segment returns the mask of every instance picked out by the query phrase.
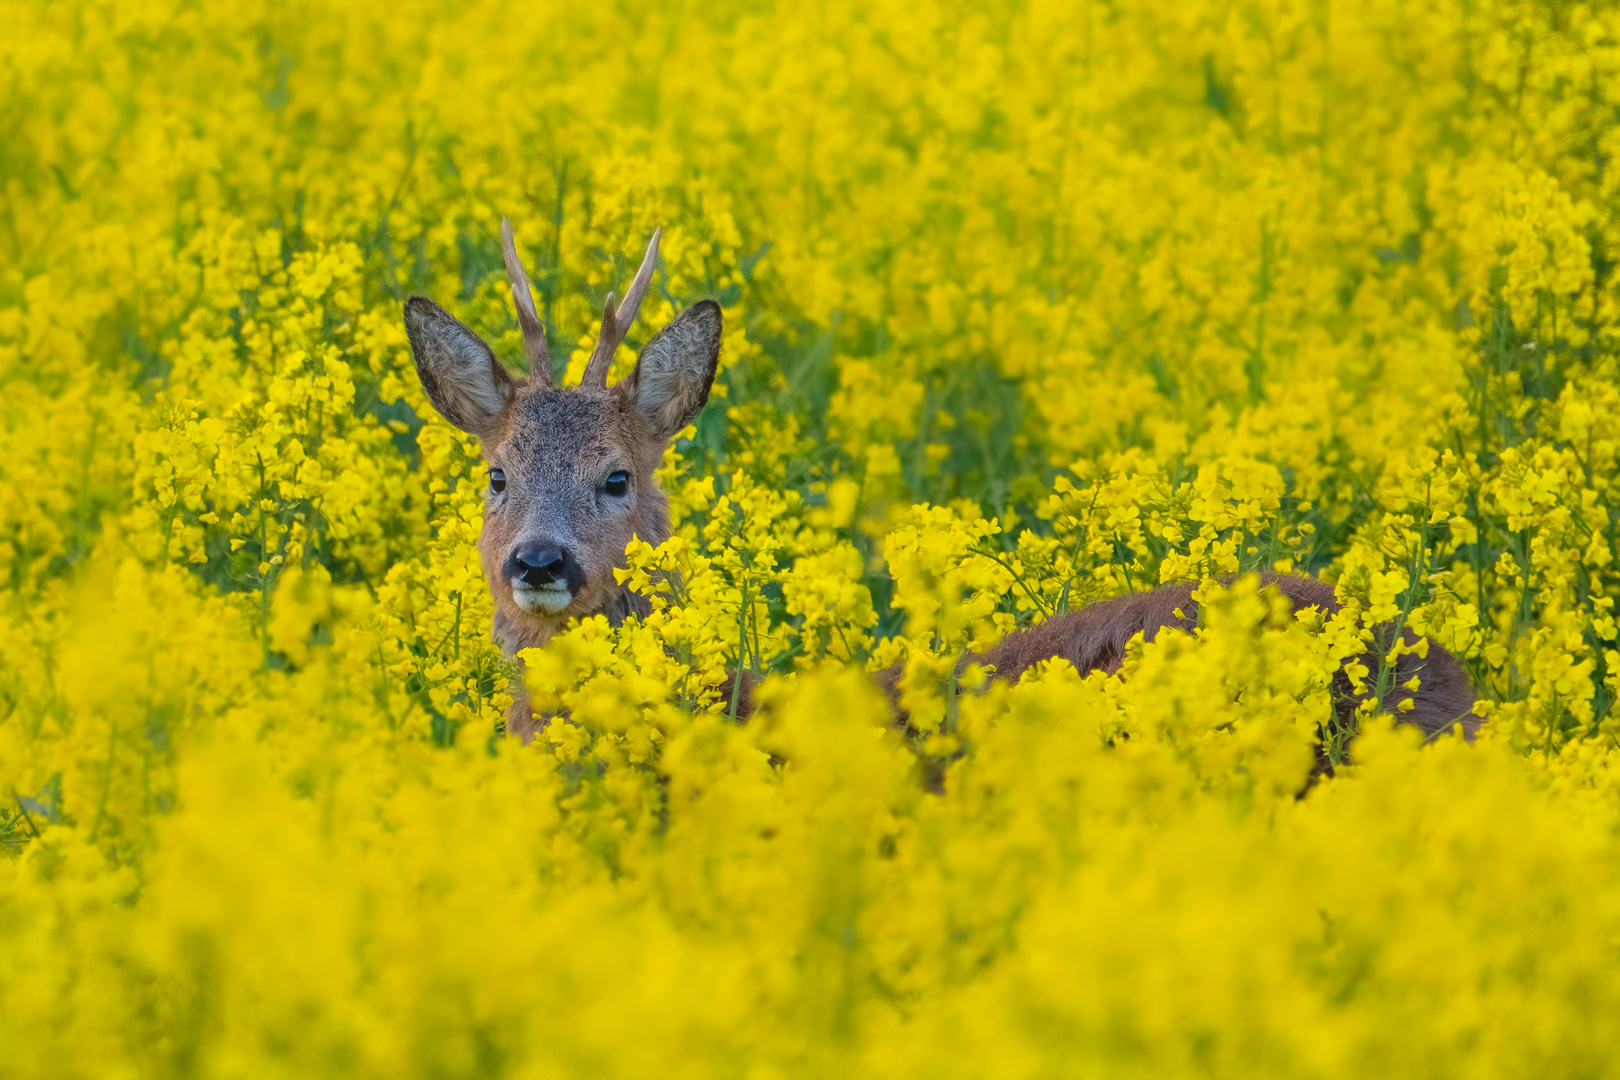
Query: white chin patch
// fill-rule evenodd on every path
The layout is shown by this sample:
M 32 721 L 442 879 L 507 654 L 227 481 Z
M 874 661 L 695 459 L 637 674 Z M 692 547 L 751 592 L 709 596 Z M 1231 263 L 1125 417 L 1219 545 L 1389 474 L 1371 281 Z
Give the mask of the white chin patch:
M 513 588 L 514 600 L 521 609 L 532 614 L 556 614 L 568 607 L 573 598 L 573 594 L 565 584 L 536 589 L 514 583 Z

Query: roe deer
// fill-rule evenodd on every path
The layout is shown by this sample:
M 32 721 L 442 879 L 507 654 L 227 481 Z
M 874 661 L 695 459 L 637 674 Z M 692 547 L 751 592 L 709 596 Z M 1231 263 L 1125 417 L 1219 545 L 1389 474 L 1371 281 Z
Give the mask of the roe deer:
M 611 387 L 606 382 L 613 355 L 635 319 L 654 271 L 661 230 L 654 233 L 641 266 L 620 304 L 608 293 L 599 337 L 577 388 L 551 386 L 551 360 L 508 219 L 502 219 L 503 251 L 530 368 L 528 379 L 511 374 L 477 335 L 426 297 L 411 297 L 403 313 L 419 376 L 433 405 L 448 422 L 478 437 L 490 471 L 479 551 L 495 604 L 493 637 L 507 655 L 543 644 L 571 619 L 604 612 L 615 625 L 630 614 L 650 611 L 645 600 L 617 584 L 613 574 L 633 536 L 655 545 L 669 536 L 668 502 L 652 478 L 666 442 L 696 416 L 706 402 L 718 360 L 722 327 L 721 306 L 705 299 L 684 311 L 645 345 L 631 374 Z M 527 741 L 538 727 L 525 692 L 519 689 L 508 715 L 507 731 Z
M 1192 599 L 1195 583 L 1167 584 L 1147 592 L 1101 601 L 1009 635 L 985 653 L 968 658 L 993 670 L 996 676 L 1016 683 L 1023 673 L 1040 661 L 1061 656 L 1083 674 L 1095 669 L 1113 672 L 1123 663 L 1127 643 L 1139 632 L 1150 643 L 1164 626 L 1191 631 L 1198 623 L 1198 606 Z M 1431 739 L 1456 725 L 1472 741 L 1480 722 L 1471 712 L 1476 696 L 1465 671 L 1450 652 L 1430 642 L 1423 658 L 1409 652 L 1398 657 L 1388 676 L 1384 703 L 1400 722 L 1417 726 Z M 1262 587 L 1276 588 L 1298 611 L 1315 606 L 1328 616 L 1340 609 L 1332 585 L 1296 575 L 1267 573 L 1261 576 Z M 1340 722 L 1347 727 L 1359 699 L 1342 668 L 1334 677 L 1332 695 Z M 1386 625 L 1375 629 L 1375 645 L 1356 658 L 1376 676 L 1380 666 L 1379 654 L 1393 643 L 1392 628 Z M 1406 629 L 1401 638 L 1408 646 L 1417 642 L 1417 635 Z M 1408 689 L 1405 684 L 1417 676 L 1418 689 Z
M 543 644 L 571 619 L 602 613 L 613 623 L 650 610 L 646 600 L 618 584 L 613 576 L 633 535 L 656 546 L 670 534 L 667 501 L 652 477 L 666 442 L 702 410 L 715 375 L 722 332 L 721 308 L 705 299 L 686 309 L 644 346 L 630 375 L 609 388 L 606 381 L 613 354 L 634 321 L 655 268 L 660 230 L 653 233 L 646 255 L 621 304 L 608 294 L 600 334 L 577 388 L 551 386 L 551 360 L 508 219 L 502 219 L 503 253 L 530 369 L 528 379 L 510 374 L 483 340 L 436 304 L 422 296 L 408 299 L 403 316 L 421 381 L 436 410 L 453 425 L 478 437 L 490 471 L 479 551 L 495 604 L 493 637 L 507 655 Z M 1081 671 L 1118 668 L 1130 637 L 1141 631 L 1150 641 L 1164 625 L 1191 629 L 1197 619 L 1189 583 L 1102 602 L 1015 633 L 975 660 L 993 666 L 997 677 L 1014 681 L 1039 660 L 1062 656 Z M 1426 661 L 1403 656 L 1395 674 L 1401 684 L 1422 670 L 1420 690 L 1390 693 L 1389 706 L 1411 698 L 1414 708 L 1394 715 L 1432 735 L 1460 722 L 1470 738 L 1477 722 L 1469 715 L 1474 692 L 1454 657 L 1431 644 Z M 1330 613 L 1338 609 L 1331 586 L 1293 575 L 1267 578 L 1298 608 L 1317 606 Z M 506 730 L 527 742 L 544 722 L 534 716 L 525 690 L 516 691 Z M 1340 716 L 1354 708 L 1348 684 L 1341 675 Z M 894 700 L 898 669 L 877 675 Z M 1376 655 L 1362 658 L 1376 672 Z

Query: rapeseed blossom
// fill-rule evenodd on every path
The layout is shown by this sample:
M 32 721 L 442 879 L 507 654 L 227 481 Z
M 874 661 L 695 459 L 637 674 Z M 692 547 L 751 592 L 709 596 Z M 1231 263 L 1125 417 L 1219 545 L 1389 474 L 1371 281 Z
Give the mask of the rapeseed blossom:
M 1620 1050 L 1620 717 L 1620 311 L 1613 266 L 1620 247 L 1620 9 L 1609 3 L 951 3 L 614 5 L 21 3 L 5 0 L 0 307 L 0 1076 L 1507 1076 L 1604 1074 Z M 620 627 L 589 618 L 515 664 L 489 641 L 491 606 L 476 554 L 485 473 L 476 442 L 436 417 L 415 375 L 400 313 L 409 294 L 440 300 L 519 368 L 524 355 L 496 229 L 512 219 L 560 380 L 580 378 L 607 292 L 622 289 L 654 227 L 665 228 L 655 283 L 614 373 L 675 313 L 703 296 L 722 302 L 727 332 L 711 404 L 664 457 L 673 535 L 634 541 L 620 573 L 652 606 Z M 1047 663 L 1009 687 L 970 661 L 1005 634 L 1109 596 L 1197 579 L 1200 628 L 1134 644 L 1115 675 Z M 1399 650 L 1451 649 L 1480 689 L 1481 737 L 1421 739 L 1379 710 Z M 1257 583 L 1270 570 L 1332 581 L 1342 610 L 1294 613 Z M 553 721 L 527 746 L 503 733 L 519 677 Z M 1353 726 L 1334 711 L 1340 669 L 1366 693 Z M 1422 636 L 1365 660 L 1376 626 L 1391 622 Z M 906 728 L 870 676 L 895 664 Z

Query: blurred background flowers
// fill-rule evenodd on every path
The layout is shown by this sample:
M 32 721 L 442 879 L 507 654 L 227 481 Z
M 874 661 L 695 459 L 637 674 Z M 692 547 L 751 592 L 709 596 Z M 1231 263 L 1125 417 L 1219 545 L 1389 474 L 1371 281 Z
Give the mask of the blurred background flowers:
M 1601 1075 L 1620 1052 L 1620 777 L 1614 599 L 1620 590 L 1618 16 L 1612 3 L 1179 2 L 569 4 L 2 2 L 0 145 L 0 1076 L 108 1076 Z M 582 624 L 528 660 L 535 700 L 563 715 L 529 748 L 501 735 L 512 671 L 488 639 L 489 603 L 474 552 L 484 481 L 476 443 L 433 415 L 416 381 L 399 313 L 406 295 L 432 295 L 522 365 L 496 230 L 511 215 L 559 371 L 578 378 L 606 292 L 622 288 L 654 226 L 666 228 L 655 288 L 618 364 L 679 308 L 708 295 L 726 305 L 727 337 L 712 405 L 665 458 L 678 534 L 630 549 L 627 577 L 659 596 L 646 621 Z M 1019 625 L 1155 583 L 1280 569 L 1334 581 L 1345 616 L 1293 619 L 1244 578 L 1211 594 L 1203 630 L 1133 650 L 1121 678 L 1056 670 L 978 695 L 957 683 L 956 659 Z M 1368 710 L 1356 741 L 1332 725 L 1331 675 L 1379 621 L 1405 623 L 1460 655 L 1483 693 L 1481 742 L 1419 741 Z M 900 661 L 916 733 L 900 735 L 864 671 Z M 760 711 L 740 725 L 720 687 L 730 666 L 758 672 Z M 1319 733 L 1337 770 L 1300 799 Z

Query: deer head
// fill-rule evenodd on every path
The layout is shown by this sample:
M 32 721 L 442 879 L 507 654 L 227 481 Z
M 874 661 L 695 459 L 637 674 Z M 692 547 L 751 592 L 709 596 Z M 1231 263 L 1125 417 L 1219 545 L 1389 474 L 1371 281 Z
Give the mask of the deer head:
M 569 619 L 604 612 L 616 621 L 642 605 L 616 583 L 612 570 L 623 565 L 626 545 L 635 536 L 655 545 L 669 532 L 667 501 L 652 477 L 667 441 L 699 413 L 706 401 L 717 366 L 722 326 L 721 308 L 710 299 L 686 309 L 644 346 L 632 373 L 609 388 L 606 379 L 613 355 L 634 322 L 655 268 L 660 230 L 654 233 L 641 266 L 621 304 L 608 294 L 599 337 L 578 387 L 552 387 L 550 355 L 508 220 L 502 221 L 503 251 L 531 371 L 527 379 L 509 372 L 482 339 L 432 301 L 414 296 L 405 303 L 404 317 L 418 372 L 429 399 L 446 421 L 478 437 L 490 471 L 479 550 L 496 606 L 495 637 L 509 653 L 543 643 Z

